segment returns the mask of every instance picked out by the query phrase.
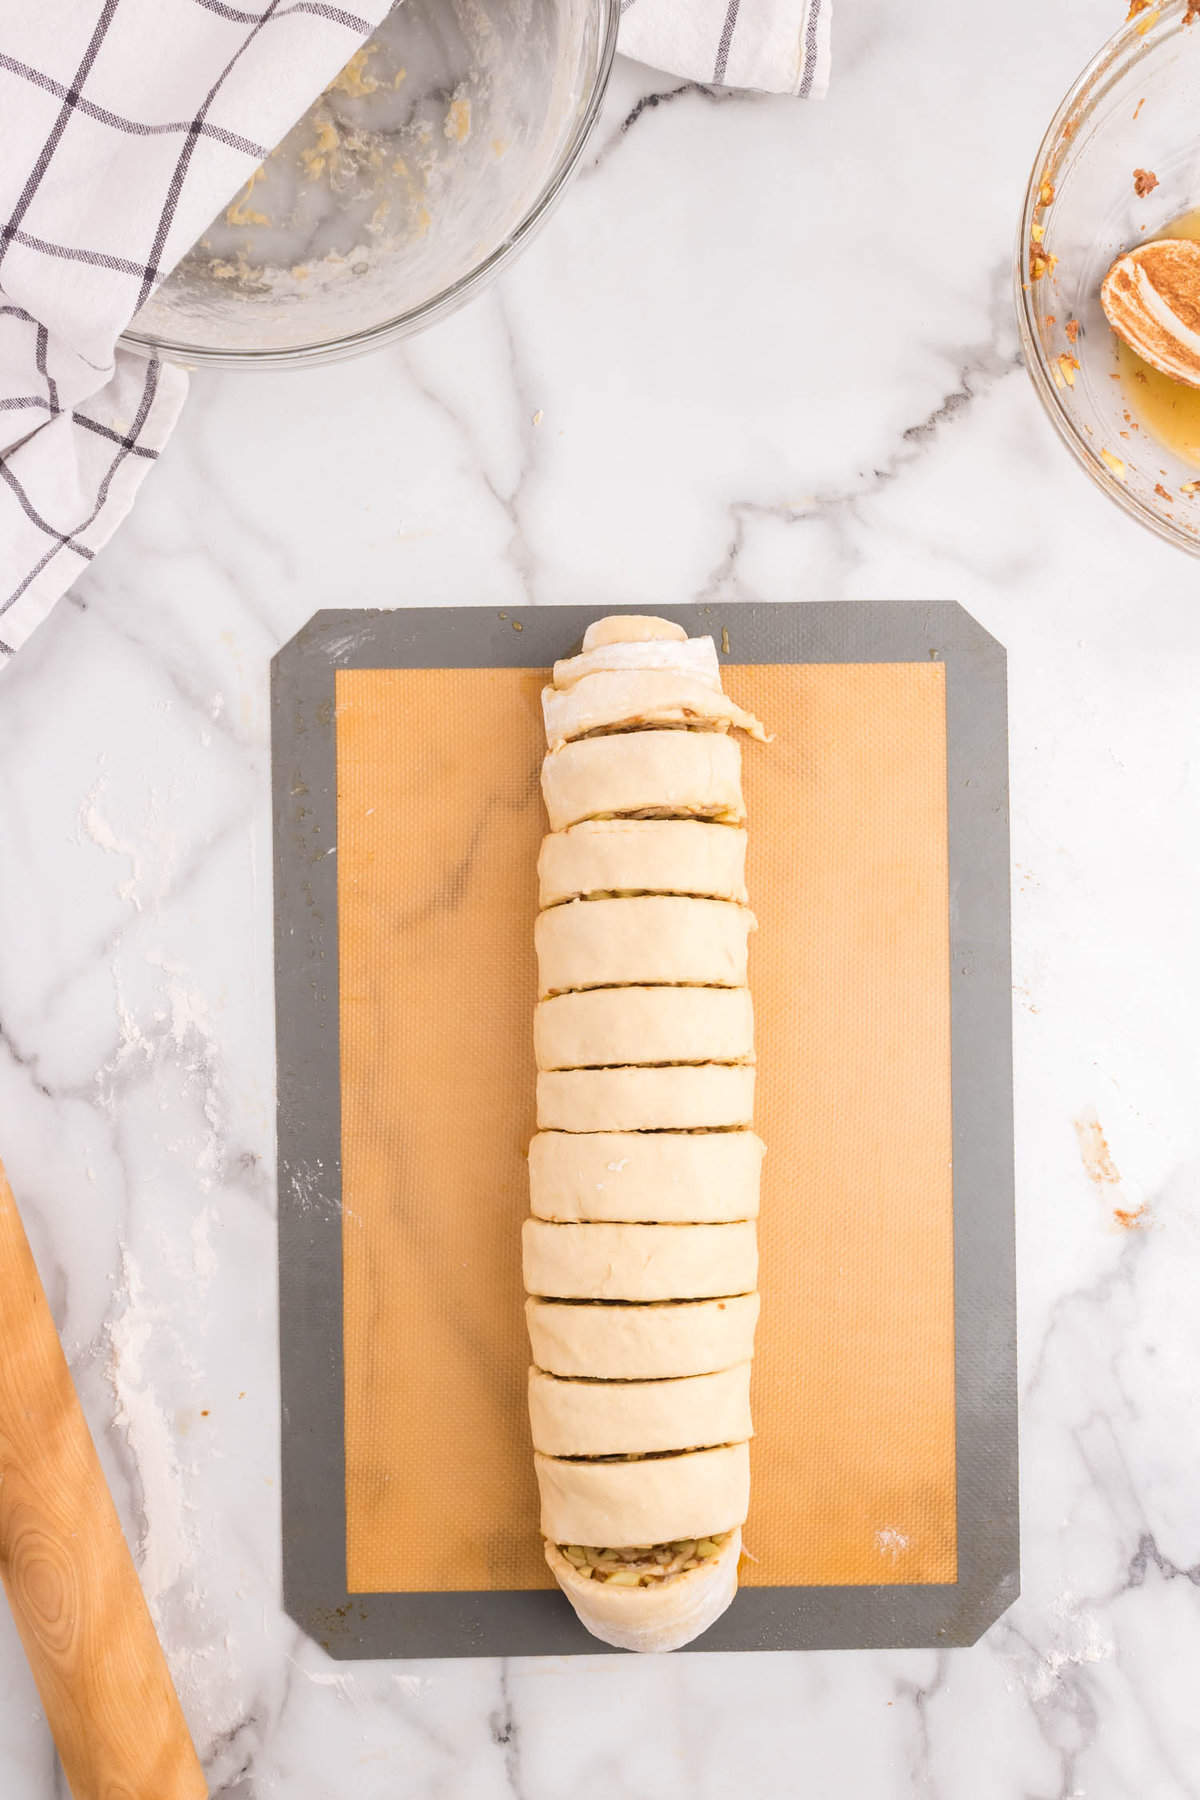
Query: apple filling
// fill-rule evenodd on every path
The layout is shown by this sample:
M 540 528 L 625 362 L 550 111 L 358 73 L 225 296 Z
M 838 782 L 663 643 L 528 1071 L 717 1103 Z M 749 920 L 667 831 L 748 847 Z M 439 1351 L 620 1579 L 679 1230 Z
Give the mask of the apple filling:
M 724 1532 L 708 1537 L 680 1540 L 652 1546 L 630 1547 L 599 1547 L 564 1544 L 558 1546 L 561 1554 L 585 1577 L 617 1586 L 632 1587 L 647 1587 L 698 1567 L 718 1554 L 729 1540 L 731 1532 Z

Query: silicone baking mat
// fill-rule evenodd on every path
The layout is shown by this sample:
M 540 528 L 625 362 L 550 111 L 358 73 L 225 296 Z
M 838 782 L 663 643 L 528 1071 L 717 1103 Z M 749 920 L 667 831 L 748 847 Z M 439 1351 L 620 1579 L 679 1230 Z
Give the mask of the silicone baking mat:
M 1017 1593 L 1004 652 L 957 606 L 913 603 L 662 609 L 722 645 L 727 690 L 769 722 L 775 742 L 745 747 L 759 1081 L 756 1125 L 768 1144 L 760 1228 L 763 1306 L 754 1373 L 753 1497 L 740 1596 L 696 1649 L 971 1642 Z M 541 834 L 539 690 L 549 663 L 575 646 L 594 609 L 554 608 L 513 615 L 482 609 L 320 614 L 277 658 L 274 672 L 285 1587 L 290 1612 L 337 1656 L 597 1652 L 554 1587 L 540 1555 L 527 1423 L 519 1229 L 528 1204 L 523 1150 L 532 1134 L 535 864 Z

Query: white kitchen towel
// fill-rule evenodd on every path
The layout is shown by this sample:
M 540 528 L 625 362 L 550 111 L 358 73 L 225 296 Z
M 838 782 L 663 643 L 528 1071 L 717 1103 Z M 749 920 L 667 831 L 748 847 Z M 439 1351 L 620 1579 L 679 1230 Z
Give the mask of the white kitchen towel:
M 620 49 L 633 58 L 709 85 L 719 85 L 816 98 L 825 94 L 829 77 L 831 0 L 621 0 Z
M 0 327 L 0 668 L 120 524 L 179 414 L 188 386 L 183 369 L 117 346 L 117 338 L 139 307 L 389 9 L 389 0 L 356 0 L 353 11 L 321 0 L 260 0 L 247 6 L 204 0 L 0 0 Z M 624 0 L 621 45 L 630 55 L 698 81 L 814 96 L 825 91 L 830 0 Z

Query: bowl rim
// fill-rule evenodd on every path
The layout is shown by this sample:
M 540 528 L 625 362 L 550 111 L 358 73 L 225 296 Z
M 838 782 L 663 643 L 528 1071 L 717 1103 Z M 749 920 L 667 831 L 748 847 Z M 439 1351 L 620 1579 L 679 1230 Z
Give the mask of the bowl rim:
M 1099 488 L 1132 517 L 1163 540 L 1195 556 L 1200 556 L 1200 533 L 1194 537 L 1160 516 L 1108 470 L 1097 451 L 1086 441 L 1066 409 L 1051 376 L 1034 308 L 1029 255 L 1042 180 L 1053 177 L 1071 140 L 1065 133 L 1073 114 L 1100 99 L 1102 78 L 1129 52 L 1135 52 L 1133 60 L 1154 50 L 1167 38 L 1184 29 L 1188 0 L 1158 0 L 1157 13 L 1147 30 L 1144 14 L 1132 16 L 1104 43 L 1071 86 L 1044 132 L 1031 168 L 1020 215 L 1014 269 L 1014 296 L 1024 363 L 1033 386 L 1052 425 L 1077 462 Z M 1194 24 L 1200 42 L 1200 24 Z
M 622 7 L 621 0 L 592 0 L 592 10 L 602 14 L 600 38 L 590 91 L 577 114 L 570 137 L 536 198 L 505 238 L 470 270 L 433 296 L 383 322 L 333 338 L 279 348 L 215 349 L 127 328 L 118 340 L 122 346 L 192 368 L 280 369 L 313 366 L 345 359 L 405 337 L 451 315 L 511 262 L 550 215 L 577 166 L 598 119 L 614 63 Z

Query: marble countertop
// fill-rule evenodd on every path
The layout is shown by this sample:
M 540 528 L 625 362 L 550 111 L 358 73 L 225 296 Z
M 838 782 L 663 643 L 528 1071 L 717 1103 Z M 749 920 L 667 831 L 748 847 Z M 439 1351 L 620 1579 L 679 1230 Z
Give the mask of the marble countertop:
M 822 106 L 709 93 L 621 63 L 583 172 L 543 236 L 495 289 L 427 336 L 363 360 L 298 374 L 199 376 L 178 434 L 120 533 L 3 677 L 0 698 L 0 1135 L 5 1159 L 215 1795 L 241 1800 L 454 1796 L 458 1800 L 936 1797 L 940 1800 L 1171 1800 L 1200 1792 L 1200 1544 L 1194 1391 L 1200 1351 L 1197 1086 L 1200 570 L 1124 518 L 1072 465 L 1044 420 L 1019 360 L 1010 291 L 1011 244 L 1026 171 L 1052 107 L 1125 8 L 1092 0 L 1013 0 L 1001 9 L 841 0 L 830 98 Z M 270 654 L 321 606 L 713 599 L 958 598 L 1008 647 L 1011 687 L 1023 1596 L 970 1651 L 337 1665 L 299 1634 L 279 1605 L 268 674 Z M 0 1607 L 0 1791 L 10 1800 L 63 1794 L 47 1729 L 7 1613 Z

